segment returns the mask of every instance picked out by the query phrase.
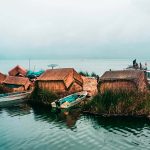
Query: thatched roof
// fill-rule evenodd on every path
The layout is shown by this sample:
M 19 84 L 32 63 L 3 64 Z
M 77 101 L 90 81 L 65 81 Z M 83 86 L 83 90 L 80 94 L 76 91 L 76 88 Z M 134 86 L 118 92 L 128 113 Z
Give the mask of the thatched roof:
M 29 79 L 24 77 L 19 77 L 11 76 L 7 76 L 5 80 L 2 82 L 5 84 L 17 85 L 24 86 L 29 82 Z
M 76 81 L 80 83 L 81 85 L 83 82 L 83 81 L 81 77 L 81 75 L 80 75 L 72 68 L 63 68 L 59 69 L 52 69 L 46 70 L 46 72 L 41 75 L 37 80 L 40 81 L 63 81 L 67 88 L 68 88 L 73 81 Z
M 114 81 L 119 80 L 117 81 L 121 80 L 139 81 L 137 80 L 139 80 L 142 74 L 144 74 L 144 72 L 139 70 L 121 70 L 119 71 L 107 71 L 100 77 L 100 81 Z
M 4 75 L 4 74 L 0 72 L 0 83 L 1 83 L 6 79 L 6 75 Z
M 16 66 L 8 72 L 10 76 L 23 75 L 24 77 L 27 73 L 27 70 L 21 66 L 18 65 Z

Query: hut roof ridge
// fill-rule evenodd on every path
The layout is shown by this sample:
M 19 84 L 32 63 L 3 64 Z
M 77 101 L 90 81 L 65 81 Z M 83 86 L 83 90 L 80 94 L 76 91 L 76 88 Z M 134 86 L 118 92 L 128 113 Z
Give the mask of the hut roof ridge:
M 62 68 L 58 69 L 50 69 L 46 70 L 46 72 L 41 75 L 38 79 L 39 80 L 65 80 L 65 79 L 68 75 L 68 74 L 73 72 L 74 69 L 72 68 Z
M 72 68 L 61 68 L 57 69 L 50 69 L 46 70 L 46 72 L 41 75 L 37 80 L 40 81 L 63 81 L 67 88 L 69 85 L 68 86 L 66 82 L 67 82 L 66 80 L 70 73 L 72 77 L 72 82 L 75 80 L 80 81 L 78 82 L 82 83 L 82 79 L 80 75 L 78 75 L 78 73 Z
M 22 85 L 24 85 L 30 80 L 28 78 L 22 77 L 11 76 L 7 76 L 5 80 L 4 79 L 3 83 L 8 84 Z
M 15 70 L 21 70 L 21 72 L 25 75 L 27 71 L 25 68 L 19 65 L 18 65 L 14 67 L 7 73 L 11 74 L 11 72 L 13 72 Z
M 116 71 L 106 71 L 100 78 L 100 80 L 111 80 L 109 81 L 116 80 L 134 80 L 138 79 L 143 72 L 144 71 L 138 70 L 120 70 Z

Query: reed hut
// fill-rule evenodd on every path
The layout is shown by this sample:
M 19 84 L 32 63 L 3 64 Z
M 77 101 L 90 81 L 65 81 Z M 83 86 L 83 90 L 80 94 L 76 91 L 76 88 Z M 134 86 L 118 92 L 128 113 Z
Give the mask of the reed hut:
M 3 80 L 3 85 L 8 88 L 11 89 L 11 92 L 20 92 L 28 90 L 30 86 L 30 82 L 28 78 L 22 77 L 9 76 L 8 75 L 4 81 Z
M 8 72 L 9 76 L 16 76 L 25 77 L 27 73 L 27 70 L 21 66 L 18 65 L 16 66 Z
M 60 69 L 50 69 L 48 70 L 40 76 L 37 80 L 37 81 L 39 88 L 46 89 L 50 91 L 52 91 L 58 93 L 74 93 L 80 91 L 82 91 L 83 87 L 82 88 L 83 82 L 81 75 L 80 75 L 72 68 L 64 68 Z
M 147 90 L 147 80 L 144 71 L 136 70 L 123 70 L 119 71 L 108 71 L 103 74 L 99 81 L 98 87 L 99 91 L 103 93 L 104 91 L 109 90 L 115 91 L 122 90 L 130 90 L 128 91 L 134 90 L 142 92 L 146 90 Z
M 2 82 L 6 79 L 6 75 L 4 75 L 4 74 L 0 72 L 0 84 L 2 84 Z

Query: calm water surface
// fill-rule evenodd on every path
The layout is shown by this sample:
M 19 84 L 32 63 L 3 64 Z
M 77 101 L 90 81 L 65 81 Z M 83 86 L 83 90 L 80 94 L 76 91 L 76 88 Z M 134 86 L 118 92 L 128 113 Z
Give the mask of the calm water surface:
M 146 120 L 142 119 L 135 119 L 131 118 L 125 119 L 115 119 L 90 116 L 81 114 L 75 110 L 74 110 L 67 115 L 66 112 L 58 113 L 60 114 L 52 113 L 50 109 L 42 108 L 44 109 L 34 108 L 25 104 L 20 105 L 7 108 L 0 109 L 0 150 L 28 150 L 32 149 L 41 150 L 41 149 L 48 150 L 69 150 L 67 149 L 74 150 L 100 150 L 98 149 L 105 150 L 150 150 L 150 122 Z

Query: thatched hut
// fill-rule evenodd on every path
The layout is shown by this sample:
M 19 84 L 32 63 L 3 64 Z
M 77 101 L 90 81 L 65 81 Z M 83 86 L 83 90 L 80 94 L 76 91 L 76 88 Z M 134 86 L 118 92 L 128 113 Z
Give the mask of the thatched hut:
M 4 75 L 4 74 L 0 72 L 0 84 L 6 79 L 6 75 Z
M 16 76 L 25 77 L 27 73 L 27 70 L 21 66 L 18 65 L 16 66 L 7 73 L 11 76 Z
M 22 77 L 9 76 L 8 75 L 4 81 L 3 80 L 3 85 L 8 88 L 11 89 L 12 92 L 20 92 L 28 90 L 30 86 L 30 82 L 28 78 Z
M 147 88 L 147 80 L 144 72 L 139 70 L 122 70 L 120 71 L 108 71 L 103 74 L 102 77 L 100 77 L 98 88 L 100 92 L 103 92 L 107 90 L 117 91 L 120 90 L 129 90 L 129 91 L 133 90 L 137 90 L 142 92 L 146 90 Z
M 80 91 L 82 91 L 83 87 L 82 88 L 83 82 L 81 75 L 80 75 L 72 68 L 64 68 L 60 69 L 50 69 L 48 70 L 39 77 L 36 82 L 37 82 L 39 87 L 43 89 L 48 89 L 46 90 L 52 91 L 58 93 L 63 93 L 67 92 L 68 93 L 72 93 Z

